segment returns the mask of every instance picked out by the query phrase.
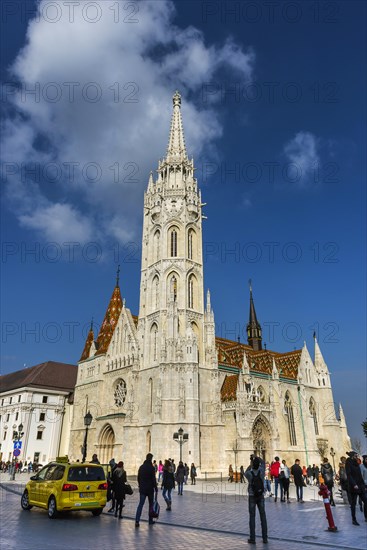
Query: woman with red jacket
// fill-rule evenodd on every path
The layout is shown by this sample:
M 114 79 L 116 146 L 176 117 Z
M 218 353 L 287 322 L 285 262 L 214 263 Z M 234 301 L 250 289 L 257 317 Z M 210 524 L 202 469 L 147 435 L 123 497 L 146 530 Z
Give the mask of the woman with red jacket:
M 281 466 L 279 457 L 277 456 L 276 456 L 273 463 L 272 463 L 270 471 L 270 475 L 273 477 L 275 484 L 275 492 L 274 490 L 275 496 L 275 502 L 277 502 L 278 489 L 279 483 L 279 478 L 280 466 Z

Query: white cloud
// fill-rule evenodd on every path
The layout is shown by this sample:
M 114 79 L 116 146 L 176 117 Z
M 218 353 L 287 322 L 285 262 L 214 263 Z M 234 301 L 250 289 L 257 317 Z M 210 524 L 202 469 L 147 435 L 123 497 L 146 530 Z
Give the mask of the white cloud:
M 289 167 L 289 179 L 294 181 L 294 183 L 300 186 L 305 186 L 316 180 L 313 177 L 317 172 L 320 159 L 318 150 L 319 148 L 319 139 L 312 133 L 304 131 L 300 131 L 295 136 L 295 137 L 285 144 L 283 151 L 288 161 L 293 165 Z
M 182 107 L 186 141 L 189 152 L 197 157 L 204 151 L 209 151 L 222 132 L 222 125 L 217 113 L 210 107 L 205 109 L 186 99 L 184 95 L 198 96 L 202 84 L 216 77 L 218 71 L 224 69 L 231 71 L 244 80 L 251 78 L 255 58 L 252 51 L 245 51 L 230 38 L 222 45 L 206 45 L 203 34 L 193 27 L 181 28 L 174 24 L 175 8 L 170 0 L 138 2 L 139 11 L 132 18 L 137 18 L 137 23 L 129 23 L 124 2 L 120 2 L 119 23 L 113 22 L 117 1 L 99 2 L 103 14 L 99 22 L 91 23 L 81 16 L 82 2 L 75 9 L 74 22 L 70 22 L 65 2 L 57 2 L 62 17 L 54 24 L 44 17 L 47 3 L 43 0 L 39 4 L 40 19 L 31 21 L 28 28 L 26 45 L 19 53 L 11 70 L 11 78 L 20 84 L 22 92 L 9 96 L 13 109 L 3 127 L 2 160 L 17 166 L 7 179 L 7 198 L 22 225 L 43 233 L 54 240 L 64 241 L 68 233 L 70 240 L 89 240 L 93 226 L 101 238 L 132 239 L 141 221 L 142 191 L 146 186 L 150 169 L 155 170 L 158 158 L 163 157 L 167 145 L 172 106 L 171 95 L 178 87 L 184 96 Z M 46 167 L 54 164 L 59 175 L 51 182 Z M 37 177 L 29 173 L 29 163 L 35 163 L 40 169 Z M 37 88 L 38 98 L 23 92 Z M 97 102 L 90 101 L 97 92 L 101 95 Z M 52 101 L 58 93 L 60 99 Z

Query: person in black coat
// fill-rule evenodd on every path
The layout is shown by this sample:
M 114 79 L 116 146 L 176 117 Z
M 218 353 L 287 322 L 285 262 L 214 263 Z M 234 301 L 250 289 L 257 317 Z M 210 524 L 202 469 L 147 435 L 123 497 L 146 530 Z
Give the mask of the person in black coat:
M 175 486 L 175 481 L 173 468 L 172 464 L 169 460 L 165 460 L 163 471 L 163 476 L 162 485 L 163 491 L 162 495 L 166 502 L 167 506 L 167 511 L 171 511 L 171 507 L 172 503 L 171 494 L 172 490 Z
M 121 460 L 117 465 L 113 472 L 112 478 L 115 500 L 115 517 L 119 516 L 119 519 L 122 519 L 122 509 L 124 506 L 123 502 L 125 498 L 125 484 L 127 481 L 126 473 L 124 469 L 124 464 Z
M 303 482 L 304 484 L 302 468 L 300 466 L 300 460 L 296 459 L 294 464 L 291 468 L 291 474 L 293 478 L 296 487 L 297 501 L 301 503 L 303 503 Z
M 364 513 L 365 521 L 367 521 L 367 501 L 365 487 L 358 461 L 358 455 L 355 451 L 351 451 L 347 453 L 348 457 L 345 464 L 345 469 L 347 477 L 348 482 L 351 501 L 351 509 L 352 521 L 353 525 L 359 526 L 356 517 L 356 502 L 359 495 L 364 504 Z
M 321 466 L 321 475 L 324 479 L 324 483 L 327 487 L 330 493 L 330 505 L 335 507 L 335 503 L 333 497 L 333 491 L 332 491 L 334 484 L 334 474 L 333 469 L 329 462 L 327 458 L 323 458 L 323 463 Z
M 176 471 L 176 479 L 178 486 L 178 495 L 181 496 L 183 495 L 183 487 L 185 475 L 185 468 L 182 461 L 180 461 Z
M 148 497 L 149 507 L 149 513 L 153 503 L 154 491 L 158 491 L 157 483 L 154 466 L 153 467 L 152 461 L 153 455 L 150 453 L 148 453 L 144 462 L 140 467 L 138 471 L 138 479 L 140 498 L 136 513 L 135 524 L 138 528 L 143 507 L 147 497 Z M 153 518 L 149 515 L 149 524 L 154 524 Z

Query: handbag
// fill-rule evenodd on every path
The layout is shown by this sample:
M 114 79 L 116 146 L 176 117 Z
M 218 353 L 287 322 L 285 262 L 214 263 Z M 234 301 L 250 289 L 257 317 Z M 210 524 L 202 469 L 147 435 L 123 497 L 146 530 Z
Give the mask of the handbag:
M 129 495 L 133 495 L 133 489 L 130 484 L 126 483 L 125 483 L 124 487 L 125 491 L 125 494 Z
M 150 506 L 149 516 L 152 518 L 158 518 L 160 513 L 160 506 L 157 500 L 157 494 L 156 492 L 151 508 Z

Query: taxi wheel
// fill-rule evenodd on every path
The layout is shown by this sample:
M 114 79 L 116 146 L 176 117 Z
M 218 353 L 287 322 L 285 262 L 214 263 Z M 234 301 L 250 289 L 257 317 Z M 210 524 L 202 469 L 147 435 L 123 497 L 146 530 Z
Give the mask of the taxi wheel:
M 28 492 L 29 491 L 25 490 L 21 498 L 21 506 L 23 510 L 30 510 L 33 506 L 29 504 L 29 497 Z
M 92 514 L 95 516 L 98 516 L 102 514 L 102 509 L 95 509 L 97 510 L 92 510 Z
M 57 516 L 57 511 L 56 500 L 54 496 L 51 496 L 48 502 L 48 517 L 51 519 L 55 519 Z

